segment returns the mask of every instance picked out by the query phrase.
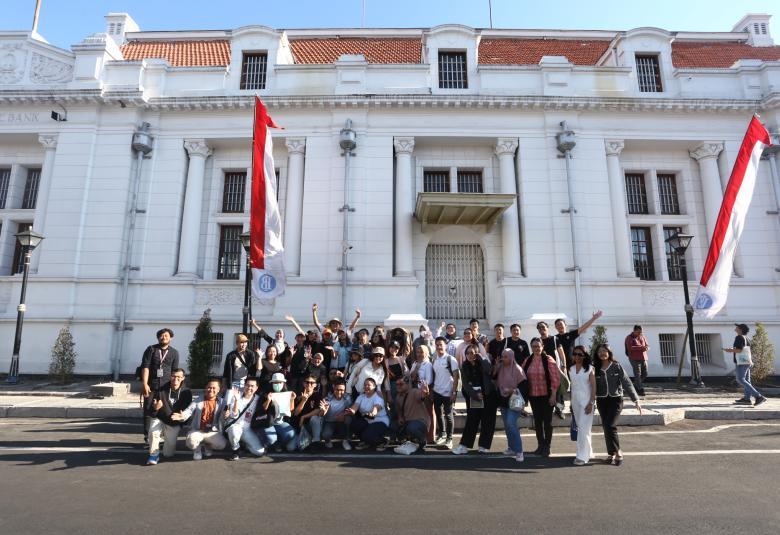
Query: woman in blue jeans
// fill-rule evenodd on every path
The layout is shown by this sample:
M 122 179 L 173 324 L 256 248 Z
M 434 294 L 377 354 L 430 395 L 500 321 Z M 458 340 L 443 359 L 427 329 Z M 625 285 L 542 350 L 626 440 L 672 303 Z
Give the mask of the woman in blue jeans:
M 262 425 L 258 425 L 257 434 L 264 446 L 269 449 L 276 444 L 278 450 L 285 446 L 288 451 L 294 451 L 296 447 L 296 434 L 295 429 L 287 420 L 294 409 L 296 394 L 292 392 L 288 392 L 285 387 L 286 382 L 283 373 L 274 373 L 270 382 L 273 391 L 267 394 L 264 400 L 257 409 L 255 420 L 259 420 L 264 416 L 264 421 Z M 281 407 L 280 402 L 285 403 L 289 396 L 289 407 Z
M 752 405 L 752 397 L 756 398 L 754 406 L 758 406 L 767 400 L 752 384 L 750 380 L 750 369 L 753 363 L 751 354 L 750 345 L 751 345 L 746 336 L 749 331 L 749 327 L 745 324 L 735 324 L 735 331 L 737 335 L 732 348 L 722 348 L 726 352 L 734 353 L 734 361 L 736 368 L 736 381 L 744 387 L 744 396 L 734 402 L 738 404 Z
M 509 447 L 504 451 L 504 455 L 513 456 L 519 463 L 524 460 L 522 444 L 518 423 L 521 414 L 519 410 L 512 410 L 509 406 L 509 400 L 513 393 L 526 378 L 522 368 L 516 363 L 513 350 L 509 349 L 504 349 L 499 360 L 495 365 L 493 374 L 499 393 L 498 405 L 500 410 Z
M 354 404 L 346 411 L 355 416 L 351 423 L 351 431 L 359 436 L 361 441 L 356 449 L 363 449 L 369 447 L 382 447 L 385 443 L 385 435 L 389 428 L 389 420 L 386 409 L 386 402 L 377 391 L 377 383 L 373 378 L 369 377 L 364 380 L 363 389 L 363 394 L 359 395 Z

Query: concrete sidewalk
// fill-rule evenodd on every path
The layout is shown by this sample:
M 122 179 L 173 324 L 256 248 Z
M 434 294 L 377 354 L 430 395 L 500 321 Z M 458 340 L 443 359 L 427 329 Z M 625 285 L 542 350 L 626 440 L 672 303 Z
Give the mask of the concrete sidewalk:
M 697 391 L 674 385 L 660 385 L 646 387 L 647 395 L 642 401 L 643 414 L 639 415 L 629 399 L 625 399 L 625 408 L 622 414 L 620 424 L 629 426 L 666 425 L 684 419 L 714 420 L 771 419 L 780 419 L 780 398 L 770 398 L 757 408 L 732 403 L 740 394 L 723 389 L 708 388 Z M 0 417 L 15 418 L 93 418 L 110 420 L 123 418 L 140 419 L 142 413 L 138 394 L 134 393 L 127 395 L 105 398 L 90 398 L 88 394 L 89 385 L 81 382 L 66 389 L 39 387 L 25 389 L 25 385 L 0 388 Z M 456 404 L 456 428 L 461 429 L 465 421 L 465 402 L 460 398 Z M 554 426 L 569 426 L 569 414 L 564 421 L 554 416 L 553 421 Z M 533 426 L 531 417 L 522 419 L 522 427 Z M 497 428 L 502 429 L 500 414 L 497 420 Z M 601 423 L 597 412 L 593 424 Z

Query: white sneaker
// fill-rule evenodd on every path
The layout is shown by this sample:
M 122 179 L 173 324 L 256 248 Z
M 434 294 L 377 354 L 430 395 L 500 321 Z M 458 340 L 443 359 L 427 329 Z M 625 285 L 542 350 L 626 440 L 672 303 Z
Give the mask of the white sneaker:
M 352 450 L 352 447 L 349 441 L 347 440 L 343 440 L 342 442 L 342 446 L 345 451 L 349 451 Z
M 478 449 L 478 453 L 482 454 L 486 454 L 489 453 L 489 450 L 483 447 L 479 447 Z
M 328 449 L 332 449 L 333 447 L 333 445 L 331 441 L 328 441 L 324 442 L 324 447 Z
M 197 447 L 193 452 L 193 460 L 198 461 L 202 460 L 203 458 L 202 448 L 201 447 Z
M 515 456 L 516 452 L 510 448 L 508 448 L 503 451 L 503 455 L 506 456 Z
M 435 444 L 436 446 L 440 446 L 445 444 L 447 440 L 445 436 L 443 436 L 436 439 Z
M 453 448 L 453 444 L 452 439 L 447 439 L 445 443 L 445 447 L 448 449 L 452 449 Z
M 456 455 L 463 455 L 468 453 L 469 449 L 464 446 L 465 445 L 459 444 L 458 446 L 453 449 L 452 448 L 452 453 Z
M 518 462 L 523 462 L 524 460 L 524 455 L 522 452 L 516 454 L 515 459 Z
M 418 445 L 408 441 L 401 445 L 395 448 L 394 451 L 395 453 L 405 455 L 410 455 L 418 450 Z

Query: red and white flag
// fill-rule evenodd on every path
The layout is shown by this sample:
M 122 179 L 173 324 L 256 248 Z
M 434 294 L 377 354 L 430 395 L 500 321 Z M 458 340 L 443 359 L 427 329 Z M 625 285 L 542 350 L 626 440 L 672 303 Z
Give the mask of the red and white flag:
M 284 294 L 286 282 L 282 236 L 282 228 L 275 187 L 275 172 L 272 141 L 269 128 L 279 128 L 273 121 L 261 101 L 255 96 L 255 109 L 252 163 L 252 186 L 250 220 L 250 261 L 252 273 L 252 291 L 255 296 L 262 299 L 268 299 L 278 297 Z
M 726 304 L 735 251 L 744 227 L 745 220 L 753 194 L 758 171 L 760 158 L 765 148 L 771 145 L 770 136 L 757 117 L 753 116 L 738 154 L 725 192 L 701 278 L 700 285 L 694 304 L 694 309 L 697 315 L 710 319 Z

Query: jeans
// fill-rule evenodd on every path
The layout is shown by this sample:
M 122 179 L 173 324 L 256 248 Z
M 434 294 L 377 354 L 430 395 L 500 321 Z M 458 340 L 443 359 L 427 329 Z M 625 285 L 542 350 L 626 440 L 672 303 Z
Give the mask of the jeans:
M 279 442 L 280 446 L 285 446 L 289 448 L 291 444 L 294 449 L 295 430 L 288 422 L 280 422 L 278 423 L 266 428 L 262 428 L 258 431 L 258 435 L 266 447 L 270 447 Z
M 425 422 L 420 420 L 413 420 L 411 421 L 407 421 L 404 426 L 403 425 L 399 431 L 399 438 L 404 438 L 409 437 L 411 441 L 417 443 L 422 448 L 424 448 L 426 444 L 427 427 Z
M 439 431 L 439 435 L 451 440 L 454 428 L 454 418 L 453 405 L 450 396 L 443 396 L 433 391 L 434 412 L 435 414 L 437 428 Z
M 750 400 L 752 396 L 759 400 L 762 396 L 759 391 L 756 390 L 751 383 L 750 378 L 750 365 L 746 364 L 744 365 L 736 365 L 736 381 L 744 387 L 744 398 Z
M 635 360 L 631 359 L 630 362 L 632 367 L 634 380 L 634 386 L 638 393 L 643 394 L 644 392 L 643 382 L 647 379 L 647 362 L 644 360 Z
M 235 424 L 228 428 L 227 433 L 231 450 L 236 451 L 239 449 L 239 443 L 242 442 L 245 444 L 246 448 L 252 455 L 259 456 L 263 454 L 263 447 L 259 437 L 248 427 L 244 427 L 243 425 Z
M 548 449 L 551 447 L 552 433 L 552 418 L 553 408 L 549 403 L 549 396 L 530 396 L 529 400 L 533 414 L 534 424 L 538 447 L 540 449 Z
M 500 407 L 500 411 L 502 416 L 509 449 L 510 449 L 516 453 L 523 453 L 522 442 L 518 425 L 518 420 L 520 417 L 520 412 L 511 410 L 507 407 Z
M 382 422 L 370 422 L 362 417 L 354 417 L 351 423 L 351 430 L 359 436 L 360 440 L 372 446 L 376 446 L 384 442 L 384 436 L 388 429 L 388 426 Z
M 325 421 L 323 425 L 321 436 L 325 442 L 330 442 L 333 437 L 337 436 L 344 440 L 349 440 L 351 434 L 350 431 L 351 416 L 346 416 L 343 421 Z
M 154 417 L 151 421 L 149 428 L 150 439 L 149 444 L 149 454 L 152 455 L 159 453 L 159 449 L 161 435 L 164 436 L 164 442 L 162 450 L 163 457 L 173 457 L 175 453 L 177 438 L 182 426 L 171 426 Z
M 623 407 L 623 399 L 616 397 L 603 397 L 597 399 L 597 405 L 601 420 L 607 451 L 610 456 L 616 455 L 620 450 L 619 438 L 617 428 L 617 423 Z

